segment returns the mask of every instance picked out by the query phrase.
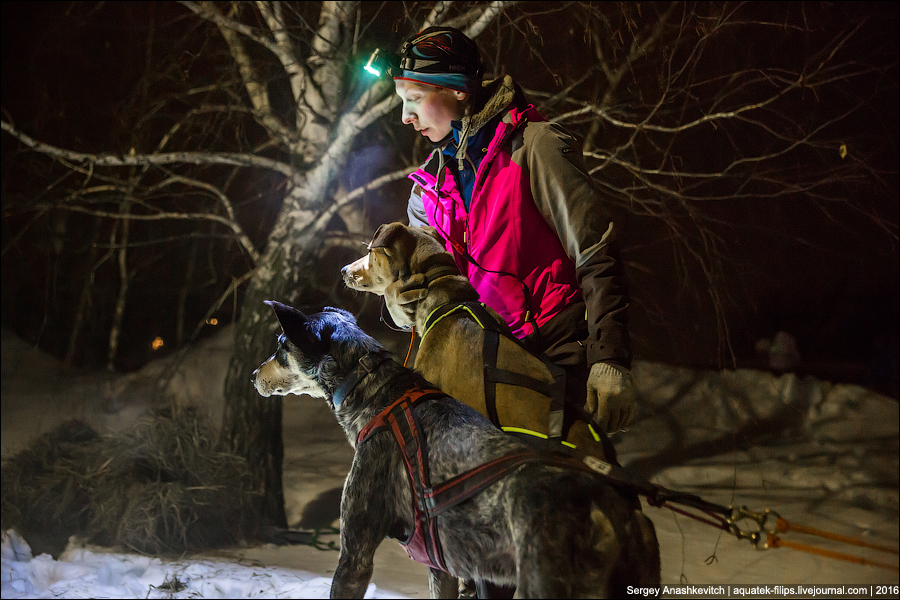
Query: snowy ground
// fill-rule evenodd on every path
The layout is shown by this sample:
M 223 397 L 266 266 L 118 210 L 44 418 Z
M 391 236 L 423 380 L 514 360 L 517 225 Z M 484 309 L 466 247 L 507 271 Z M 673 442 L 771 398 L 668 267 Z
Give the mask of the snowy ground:
M 27 543 L 13 531 L 4 535 L 2 550 L 2 598 L 58 597 L 63 598 L 253 598 L 275 597 L 282 598 L 329 598 L 331 578 L 299 570 L 194 558 L 177 561 L 167 561 L 143 556 L 77 549 L 66 550 L 56 561 L 48 553 L 33 557 Z M 397 594 L 378 589 L 371 583 L 365 598 L 397 598 Z
M 787 521 L 898 548 L 898 493 L 898 402 L 856 386 L 743 370 L 719 373 L 637 362 L 634 371 L 641 399 L 641 411 L 631 430 L 615 439 L 623 465 L 659 484 L 700 495 L 713 502 L 774 509 Z M 327 597 L 336 558 L 337 535 L 323 533 L 318 547 L 265 545 L 224 550 L 171 562 L 72 543 L 56 560 L 15 535 L 4 536 L 2 551 L 2 597 Z M 158 385 L 172 360 L 155 361 L 135 375 L 64 375 L 60 364 L 4 331 L 2 342 L 2 457 L 7 459 L 36 436 L 75 416 L 102 430 L 124 427 L 162 395 Z M 666 509 L 644 507 L 655 524 L 661 547 L 664 583 L 785 585 L 898 584 L 897 571 L 840 561 L 786 548 L 757 551 L 748 543 Z M 284 417 L 286 508 L 290 525 L 306 530 L 337 525 L 340 489 L 353 455 L 350 448 L 323 402 L 304 397 L 286 399 Z M 228 330 L 191 350 L 180 372 L 166 384 L 166 391 L 203 407 L 214 420 L 222 415 L 218 392 L 230 352 Z M 388 540 L 377 552 L 374 578 L 367 597 L 428 597 L 426 569 L 410 561 L 398 545 Z M 790 532 L 782 538 L 896 565 L 898 557 Z

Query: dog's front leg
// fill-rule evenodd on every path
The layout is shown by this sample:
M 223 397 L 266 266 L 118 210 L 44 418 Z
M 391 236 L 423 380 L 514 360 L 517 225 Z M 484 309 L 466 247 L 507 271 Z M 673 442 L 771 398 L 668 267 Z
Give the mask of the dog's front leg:
M 341 546 L 337 565 L 333 579 L 330 598 L 363 598 L 373 573 L 375 551 L 388 532 L 376 526 L 370 529 L 369 524 L 379 519 L 373 514 L 366 516 L 362 514 L 348 515 L 342 509 L 341 526 Z M 346 485 L 344 492 L 346 498 L 347 490 Z
M 376 483 L 389 482 L 389 477 L 386 458 L 370 452 L 376 446 L 377 440 L 373 440 L 356 449 L 356 455 L 344 485 L 341 504 L 341 549 L 331 588 L 331 598 L 363 598 L 372 576 L 375 551 L 387 535 L 395 518 L 395 509 L 389 504 L 387 496 L 380 487 L 376 489 Z
M 363 557 L 358 555 L 351 551 L 344 551 L 342 535 L 342 546 L 337 567 L 333 579 L 330 596 L 332 598 L 363 598 L 373 573 L 373 556 Z
M 435 599 L 444 598 L 453 599 L 458 598 L 458 589 L 459 583 L 457 578 L 439 569 L 429 568 L 429 584 L 430 598 Z

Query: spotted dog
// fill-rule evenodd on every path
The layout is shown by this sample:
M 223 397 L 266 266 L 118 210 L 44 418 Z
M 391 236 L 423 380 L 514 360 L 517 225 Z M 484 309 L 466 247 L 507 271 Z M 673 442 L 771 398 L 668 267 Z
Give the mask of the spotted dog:
M 372 575 L 374 552 L 386 536 L 397 539 L 414 559 L 429 565 L 431 598 L 457 596 L 457 578 L 517 586 L 517 596 L 540 598 L 613 597 L 626 596 L 628 587 L 658 587 L 660 579 L 658 545 L 648 543 L 631 505 L 604 478 L 569 456 L 535 451 L 515 437 L 502 432 L 475 410 L 439 391 L 420 374 L 397 363 L 378 342 L 363 332 L 349 312 L 331 308 L 310 316 L 278 302 L 266 302 L 272 306 L 283 330 L 276 352 L 254 372 L 254 385 L 261 396 L 303 393 L 326 400 L 355 451 L 341 500 L 341 547 L 330 596 L 362 598 Z

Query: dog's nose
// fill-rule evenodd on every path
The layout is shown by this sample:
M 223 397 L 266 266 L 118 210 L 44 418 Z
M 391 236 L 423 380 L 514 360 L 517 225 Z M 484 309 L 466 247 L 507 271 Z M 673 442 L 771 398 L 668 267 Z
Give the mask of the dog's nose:
M 349 266 L 350 265 L 345 266 L 341 269 L 341 273 L 344 278 L 345 276 L 346 278 Z
M 253 371 L 251 375 L 251 385 L 252 383 L 255 387 L 255 381 L 258 371 L 258 369 L 257 369 Z

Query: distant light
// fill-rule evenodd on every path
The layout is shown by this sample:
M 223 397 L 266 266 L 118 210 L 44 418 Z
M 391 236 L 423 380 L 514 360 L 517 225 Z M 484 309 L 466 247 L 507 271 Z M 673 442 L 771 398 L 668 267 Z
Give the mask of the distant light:
M 164 340 L 160 337 L 158 336 L 152 341 L 151 346 L 152 350 L 156 351 L 164 345 Z
M 211 318 L 206 320 L 206 323 L 214 326 L 218 324 L 218 322 L 217 318 Z

